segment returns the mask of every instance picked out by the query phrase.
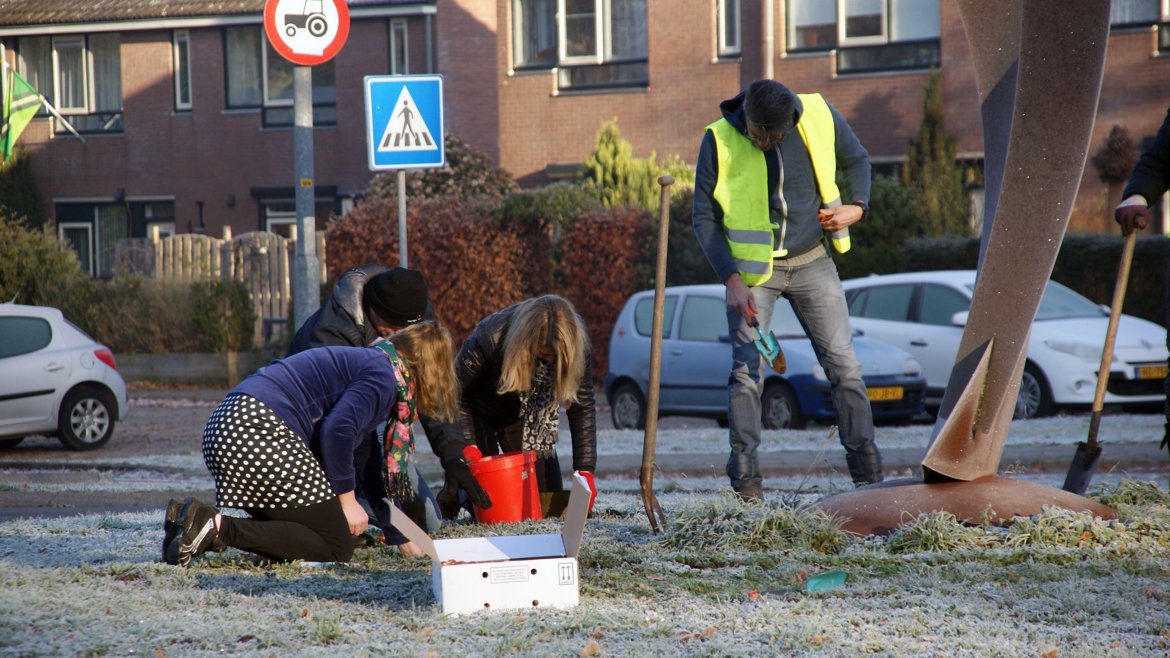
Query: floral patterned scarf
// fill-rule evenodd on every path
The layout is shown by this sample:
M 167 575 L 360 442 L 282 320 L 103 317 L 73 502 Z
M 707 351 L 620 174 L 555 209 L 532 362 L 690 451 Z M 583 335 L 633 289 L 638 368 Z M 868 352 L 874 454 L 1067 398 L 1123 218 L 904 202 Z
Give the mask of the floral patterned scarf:
M 375 341 L 374 347 L 385 353 L 395 372 L 396 385 L 396 402 L 386 423 L 383 435 L 387 493 L 393 499 L 403 499 L 413 495 L 413 490 L 408 477 L 410 459 L 415 448 L 413 433 L 413 424 L 417 417 L 415 406 L 415 390 L 412 374 L 404 359 L 398 354 L 393 344 L 385 340 Z

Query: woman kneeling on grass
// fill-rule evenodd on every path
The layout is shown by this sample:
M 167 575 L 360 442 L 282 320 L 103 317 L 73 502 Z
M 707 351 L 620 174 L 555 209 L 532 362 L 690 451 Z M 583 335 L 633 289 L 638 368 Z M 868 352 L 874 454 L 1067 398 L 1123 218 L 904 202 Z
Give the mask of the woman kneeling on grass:
M 191 498 L 168 505 L 163 546 L 163 561 L 184 566 L 205 551 L 233 547 L 279 561 L 301 560 L 347 562 L 352 556 L 356 537 L 370 524 L 367 511 L 355 498 L 355 450 L 360 450 L 362 436 L 377 430 L 385 437 L 385 462 L 380 491 L 369 491 L 366 495 L 392 499 L 405 486 L 414 440 L 410 429 L 419 412 L 450 420 L 455 410 L 454 352 L 449 332 L 433 322 L 420 322 L 371 347 L 324 347 L 307 350 L 262 368 L 235 387 L 210 416 L 203 434 L 203 457 L 214 478 L 218 506 L 244 509 L 251 519 L 221 516 L 217 509 Z M 406 554 L 420 554 L 408 543 L 399 547 Z

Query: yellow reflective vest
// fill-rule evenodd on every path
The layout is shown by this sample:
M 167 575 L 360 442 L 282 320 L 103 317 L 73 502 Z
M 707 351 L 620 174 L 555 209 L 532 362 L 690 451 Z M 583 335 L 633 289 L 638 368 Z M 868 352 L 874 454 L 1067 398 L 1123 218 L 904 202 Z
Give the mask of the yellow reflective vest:
M 774 231 L 779 227 L 771 222 L 765 156 L 748 138 L 726 120 L 722 118 L 706 127 L 714 136 L 717 154 L 718 176 L 712 195 L 723 211 L 723 227 L 725 236 L 741 277 L 748 286 L 758 285 L 770 279 L 774 255 Z M 840 193 L 836 185 L 835 126 L 829 107 L 821 94 L 799 94 L 804 109 L 796 127 L 809 154 L 820 195 L 824 204 L 838 202 Z

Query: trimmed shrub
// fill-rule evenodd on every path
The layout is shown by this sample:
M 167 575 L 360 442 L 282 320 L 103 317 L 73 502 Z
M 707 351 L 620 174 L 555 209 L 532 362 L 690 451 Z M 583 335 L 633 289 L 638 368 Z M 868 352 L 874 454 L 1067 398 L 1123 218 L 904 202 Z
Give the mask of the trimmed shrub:
M 699 244 L 693 230 L 691 216 L 694 193 L 693 187 L 684 187 L 672 194 L 670 205 L 670 226 L 668 236 L 668 247 L 666 285 L 681 285 L 715 283 L 717 278 Z M 652 213 L 645 259 L 649 274 L 649 286 L 653 285 L 653 272 L 656 262 L 658 212 Z
M 545 294 L 563 288 L 564 276 L 561 270 L 561 239 L 567 226 L 578 216 L 601 207 L 599 201 L 579 184 L 559 183 L 534 190 L 515 192 L 504 197 L 493 216 L 501 231 L 517 235 L 529 257 L 517 265 L 522 269 L 523 295 L 529 297 Z
M 595 149 L 584 161 L 586 187 L 594 193 L 604 207 L 635 206 L 654 211 L 659 207 L 660 186 L 656 181 L 661 174 L 671 174 L 676 180 L 676 185 L 693 186 L 694 170 L 676 155 L 670 155 L 660 162 L 653 150 L 646 159 L 634 158 L 631 144 L 620 135 L 616 118 L 603 123 L 597 134 Z
M 49 305 L 47 300 L 57 300 L 56 294 L 79 280 L 87 279 L 80 268 L 76 253 L 47 229 L 31 229 L 26 227 L 21 219 L 11 215 L 9 210 L 0 209 L 0 302 L 15 301 L 19 303 L 34 305 Z
M 445 140 L 446 167 L 406 172 L 405 181 L 408 206 L 443 197 L 454 197 L 464 200 L 484 196 L 499 198 L 517 189 L 514 179 L 508 172 L 495 166 L 485 154 L 451 133 L 446 133 Z M 393 205 L 397 203 L 397 172 L 375 174 L 365 193 L 367 201 L 389 201 Z
M 15 150 L 14 156 L 0 165 L 0 214 L 17 220 L 26 227 L 38 229 L 45 225 L 47 214 L 41 196 L 37 187 L 30 159 L 23 148 Z
M 852 278 L 875 273 L 888 273 L 900 271 L 904 268 L 904 256 L 903 245 L 909 240 L 920 238 L 924 235 L 925 225 L 921 220 L 922 214 L 921 207 L 914 193 L 892 177 L 880 175 L 873 178 L 871 189 L 870 214 L 866 219 L 849 227 L 852 249 L 847 254 L 833 254 L 842 278 Z
M 923 211 L 922 219 L 926 224 L 926 234 L 936 236 L 969 234 L 969 201 L 964 189 L 963 172 L 956 159 L 957 139 L 946 132 L 943 114 L 938 70 L 932 68 L 924 90 L 923 103 L 923 116 L 917 140 L 910 141 L 906 166 L 902 170 L 902 184 L 914 191 Z
M 253 332 L 256 319 L 248 288 L 241 282 L 233 279 L 218 279 L 213 281 L 194 283 L 191 288 L 192 328 L 201 335 L 208 350 L 214 352 L 229 352 L 249 350 L 252 346 Z
M 647 211 L 636 208 L 616 208 L 592 212 L 582 216 L 570 226 L 565 236 L 563 265 L 567 283 L 564 296 L 571 301 L 586 322 L 592 347 L 592 366 L 595 379 L 600 379 L 606 373 L 608 346 L 612 327 L 626 299 L 634 292 L 649 287 L 652 270 L 647 267 L 647 246 L 650 242 L 651 224 Z
M 468 337 L 476 324 L 485 317 L 526 297 L 525 292 L 532 285 L 524 280 L 527 258 L 526 245 L 517 234 L 504 230 L 492 220 L 494 207 L 486 203 L 445 198 L 429 202 L 410 215 L 410 229 L 419 248 L 411 250 L 410 266 L 424 273 L 431 298 L 441 321 L 450 329 L 457 346 Z

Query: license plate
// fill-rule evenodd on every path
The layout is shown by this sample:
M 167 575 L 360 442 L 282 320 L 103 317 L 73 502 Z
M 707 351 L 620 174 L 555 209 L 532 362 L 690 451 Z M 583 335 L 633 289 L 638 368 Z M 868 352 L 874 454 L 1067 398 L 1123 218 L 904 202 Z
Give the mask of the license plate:
M 903 387 L 879 387 L 867 389 L 869 399 L 875 401 L 880 401 L 901 400 L 903 397 Z
M 1135 369 L 1137 379 L 1162 379 L 1166 378 L 1168 371 L 1168 365 L 1156 365 L 1152 366 L 1140 366 Z

